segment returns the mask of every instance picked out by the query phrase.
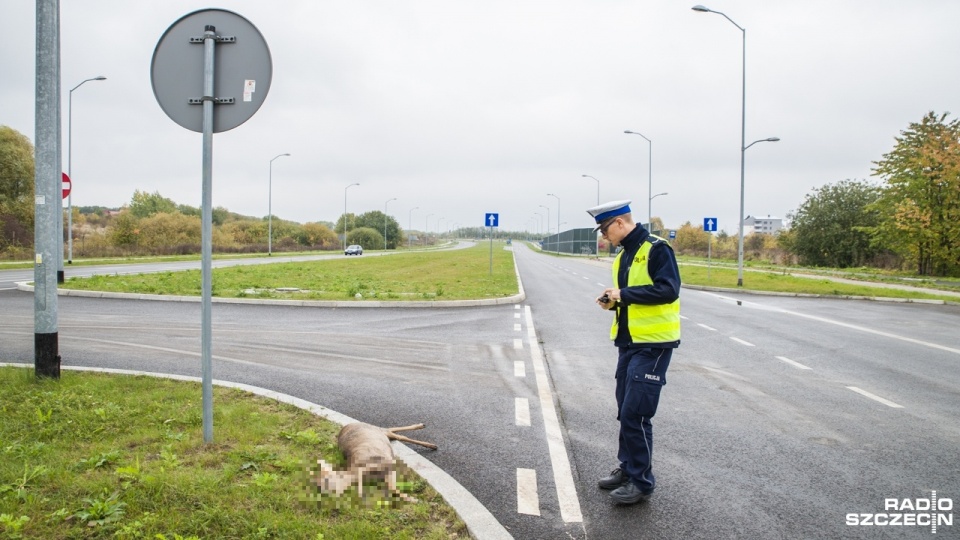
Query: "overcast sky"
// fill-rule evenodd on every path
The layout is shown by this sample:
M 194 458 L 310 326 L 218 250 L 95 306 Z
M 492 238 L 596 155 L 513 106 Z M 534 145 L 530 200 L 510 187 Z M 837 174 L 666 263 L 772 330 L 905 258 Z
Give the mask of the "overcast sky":
M 652 140 L 652 195 L 652 211 L 670 228 L 716 216 L 722 229 L 735 233 L 740 201 L 742 33 L 721 15 L 690 10 L 698 0 L 410 0 L 338 0 L 222 1 L 215 5 L 193 1 L 65 0 L 61 2 L 61 56 L 64 171 L 67 167 L 68 91 L 83 80 L 102 75 L 108 80 L 88 82 L 73 92 L 73 205 L 122 206 L 138 188 L 196 207 L 201 205 L 201 135 L 176 125 L 158 105 L 149 79 L 153 52 L 165 30 L 185 14 L 212 6 L 237 12 L 258 28 L 269 46 L 273 64 L 272 86 L 261 109 L 243 125 L 214 136 L 213 204 L 246 215 L 267 216 L 271 158 L 288 152 L 272 164 L 273 215 L 300 222 L 337 219 L 344 210 L 345 186 L 349 213 L 385 209 L 405 227 L 439 229 L 481 225 L 485 212 L 499 212 L 501 229 L 543 230 L 549 208 L 550 230 L 585 226 L 593 223 L 585 212 L 598 198 L 607 200 L 632 199 L 635 217 L 647 221 L 649 143 L 623 130 L 636 130 Z M 781 142 L 756 144 L 746 152 L 745 215 L 785 217 L 814 189 L 843 179 L 870 179 L 872 164 L 893 148 L 895 136 L 929 111 L 956 113 L 960 92 L 960 3 L 955 0 L 809 0 L 801 2 L 722 0 L 705 3 L 746 29 L 746 142 L 777 136 Z M 34 139 L 35 1 L 0 0 L 0 121 Z

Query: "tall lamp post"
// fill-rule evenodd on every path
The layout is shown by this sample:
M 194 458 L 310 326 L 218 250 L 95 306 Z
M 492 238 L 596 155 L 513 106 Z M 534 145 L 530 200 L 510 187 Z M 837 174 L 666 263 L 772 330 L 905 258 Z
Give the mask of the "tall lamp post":
M 547 210 L 547 217 L 545 223 L 546 235 L 549 236 L 550 234 L 550 210 L 548 206 L 544 205 L 540 205 L 538 206 Z
M 428 233 L 428 225 L 429 217 L 430 217 L 435 214 L 430 213 L 432 214 L 427 214 L 425 218 L 424 239 L 423 244 L 425 248 L 426 245 L 426 241 Z
M 558 236 L 560 233 L 560 217 L 559 210 L 560 198 L 556 195 L 548 192 L 547 196 L 551 196 L 557 199 L 557 212 L 558 230 L 557 228 Z M 559 243 L 559 239 L 558 237 L 558 241 Z
M 106 80 L 106 76 L 97 76 L 97 77 L 86 79 L 78 84 L 69 91 L 68 96 L 68 176 L 73 182 L 72 169 L 72 92 L 89 81 L 99 81 Z M 72 265 L 72 239 L 73 235 L 72 230 L 72 185 L 68 198 L 68 263 Z M 62 257 L 62 243 L 61 245 L 61 259 Z
M 743 236 L 744 202 L 745 150 L 757 142 L 775 142 L 780 139 L 773 137 L 756 141 L 747 146 L 745 142 L 745 63 L 746 59 L 745 50 L 746 30 L 739 25 L 724 13 L 710 9 L 702 5 L 696 5 L 691 8 L 696 12 L 713 13 L 723 16 L 742 32 L 742 88 L 741 111 L 741 155 L 740 207 L 738 243 L 738 279 L 737 286 L 742 288 L 743 278 Z
M 597 184 L 597 206 L 599 206 L 600 194 L 600 183 L 598 179 L 590 175 L 583 174 L 580 176 L 587 178 L 591 178 L 595 180 Z M 600 237 L 595 234 L 596 238 L 595 249 L 595 253 L 599 258 L 599 243 Z
M 345 249 L 346 245 L 345 243 L 347 238 L 347 190 L 351 187 L 361 185 L 358 183 L 354 183 L 345 187 L 344 192 L 344 203 L 343 226 L 343 235 L 342 248 Z
M 284 153 L 276 156 L 269 161 L 269 175 L 268 206 L 268 256 L 272 256 L 272 165 L 273 161 L 281 157 L 289 156 L 292 154 Z
M 389 202 L 397 200 L 397 198 L 391 198 L 385 202 L 384 217 L 384 250 L 387 251 L 387 206 Z
M 668 193 L 667 192 L 663 192 L 654 195 L 650 197 L 650 201 L 657 197 L 662 196 L 668 195 Z M 650 225 L 651 229 L 652 229 L 652 217 L 651 215 L 650 221 Z M 652 234 L 652 230 L 650 231 Z
M 600 193 L 600 181 L 596 178 L 590 175 L 584 174 L 580 175 L 586 178 L 590 178 L 596 181 L 597 187 L 597 204 L 599 207 Z
M 757 140 L 742 148 L 741 155 L 741 179 L 740 200 L 739 219 L 738 242 L 738 277 L 737 286 L 742 288 L 743 282 L 743 258 L 744 236 L 744 168 L 744 155 L 746 150 L 758 142 L 777 142 L 781 139 L 777 137 L 770 137 L 763 139 Z
M 415 207 L 411 208 L 408 214 L 408 232 L 409 231 L 412 231 L 412 212 L 420 207 Z M 408 248 L 412 247 L 412 236 L 408 233 Z
M 648 143 L 648 198 L 649 196 L 648 205 L 648 226 L 652 221 L 652 210 L 650 200 L 651 202 L 653 197 L 652 190 L 652 141 L 641 133 L 628 130 L 624 130 L 624 134 L 634 134 L 643 137 Z

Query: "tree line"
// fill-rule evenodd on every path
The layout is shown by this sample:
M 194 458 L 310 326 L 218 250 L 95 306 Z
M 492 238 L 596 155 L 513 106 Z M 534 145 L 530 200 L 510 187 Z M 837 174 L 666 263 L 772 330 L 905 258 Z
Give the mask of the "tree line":
M 744 258 L 776 263 L 845 268 L 862 266 L 906 270 L 924 276 L 960 276 L 960 121 L 930 112 L 896 136 L 893 148 L 873 164 L 873 181 L 848 179 L 815 188 L 787 218 L 791 226 L 775 235 L 750 233 L 744 240 Z M 118 211 L 100 208 L 73 208 L 74 253 L 82 257 L 136 254 L 198 253 L 200 248 L 200 209 L 179 204 L 156 193 L 135 192 L 129 204 Z M 34 151 L 28 138 L 6 126 L 0 126 L 0 258 L 29 258 L 33 243 Z M 346 229 L 346 244 L 359 244 L 369 249 L 394 248 L 412 243 L 395 219 L 377 210 L 359 215 L 342 214 L 336 222 L 298 223 L 273 217 L 273 246 L 282 251 L 339 249 Z M 269 219 L 240 216 L 220 207 L 213 209 L 213 245 L 217 252 L 266 252 Z M 687 221 L 678 230 L 672 244 L 679 254 L 706 256 L 709 249 L 716 258 L 736 259 L 738 238 L 723 232 L 713 235 Z M 485 237 L 487 232 L 479 227 L 458 232 L 458 236 Z M 430 235 L 417 235 L 417 244 L 434 242 Z M 527 233 L 506 234 L 500 230 L 498 236 L 525 237 Z M 654 227 L 664 228 L 659 218 L 654 218 Z

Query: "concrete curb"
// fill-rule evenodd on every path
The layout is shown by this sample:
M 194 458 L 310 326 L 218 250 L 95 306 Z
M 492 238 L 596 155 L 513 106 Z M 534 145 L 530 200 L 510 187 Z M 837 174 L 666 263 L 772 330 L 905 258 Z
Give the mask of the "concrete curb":
M 313 307 L 336 308 L 423 308 L 470 307 L 515 304 L 524 301 L 526 296 L 513 253 L 515 271 L 518 284 L 518 294 L 500 298 L 440 301 L 386 301 L 370 300 L 348 301 L 296 300 L 272 299 L 230 298 L 211 297 L 211 303 Z M 200 296 L 179 296 L 62 289 L 58 289 L 58 296 L 70 296 L 109 299 L 122 299 L 177 302 L 201 302 Z M 34 287 L 28 282 L 16 282 L 17 289 L 26 292 L 34 292 Z
M 411 468 L 432 486 L 457 513 L 466 525 L 471 538 L 478 540 L 495 540 L 512 539 L 513 537 L 478 500 L 452 477 L 420 454 L 398 441 L 392 441 L 391 444 L 397 457 Z M 359 421 L 341 413 L 290 395 L 250 385 L 214 379 L 212 383 L 218 386 L 234 388 L 301 408 L 340 425 Z M 122 375 L 146 376 L 192 382 L 202 382 L 201 378 L 188 376 L 106 368 L 94 368 L 63 366 L 62 370 L 97 372 Z M 4 367 L 33 367 L 28 364 L 0 363 Z

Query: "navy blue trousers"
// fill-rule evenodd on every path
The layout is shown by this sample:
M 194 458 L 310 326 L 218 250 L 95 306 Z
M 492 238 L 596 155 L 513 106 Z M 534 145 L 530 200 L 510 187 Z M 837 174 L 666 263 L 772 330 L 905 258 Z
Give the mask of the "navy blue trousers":
M 656 412 L 662 387 L 666 384 L 666 374 L 673 352 L 673 348 L 619 348 L 619 357 L 616 372 L 616 395 L 620 425 L 618 457 L 622 471 L 645 493 L 651 493 L 655 487 L 655 479 L 652 469 L 653 433 L 651 420 Z

